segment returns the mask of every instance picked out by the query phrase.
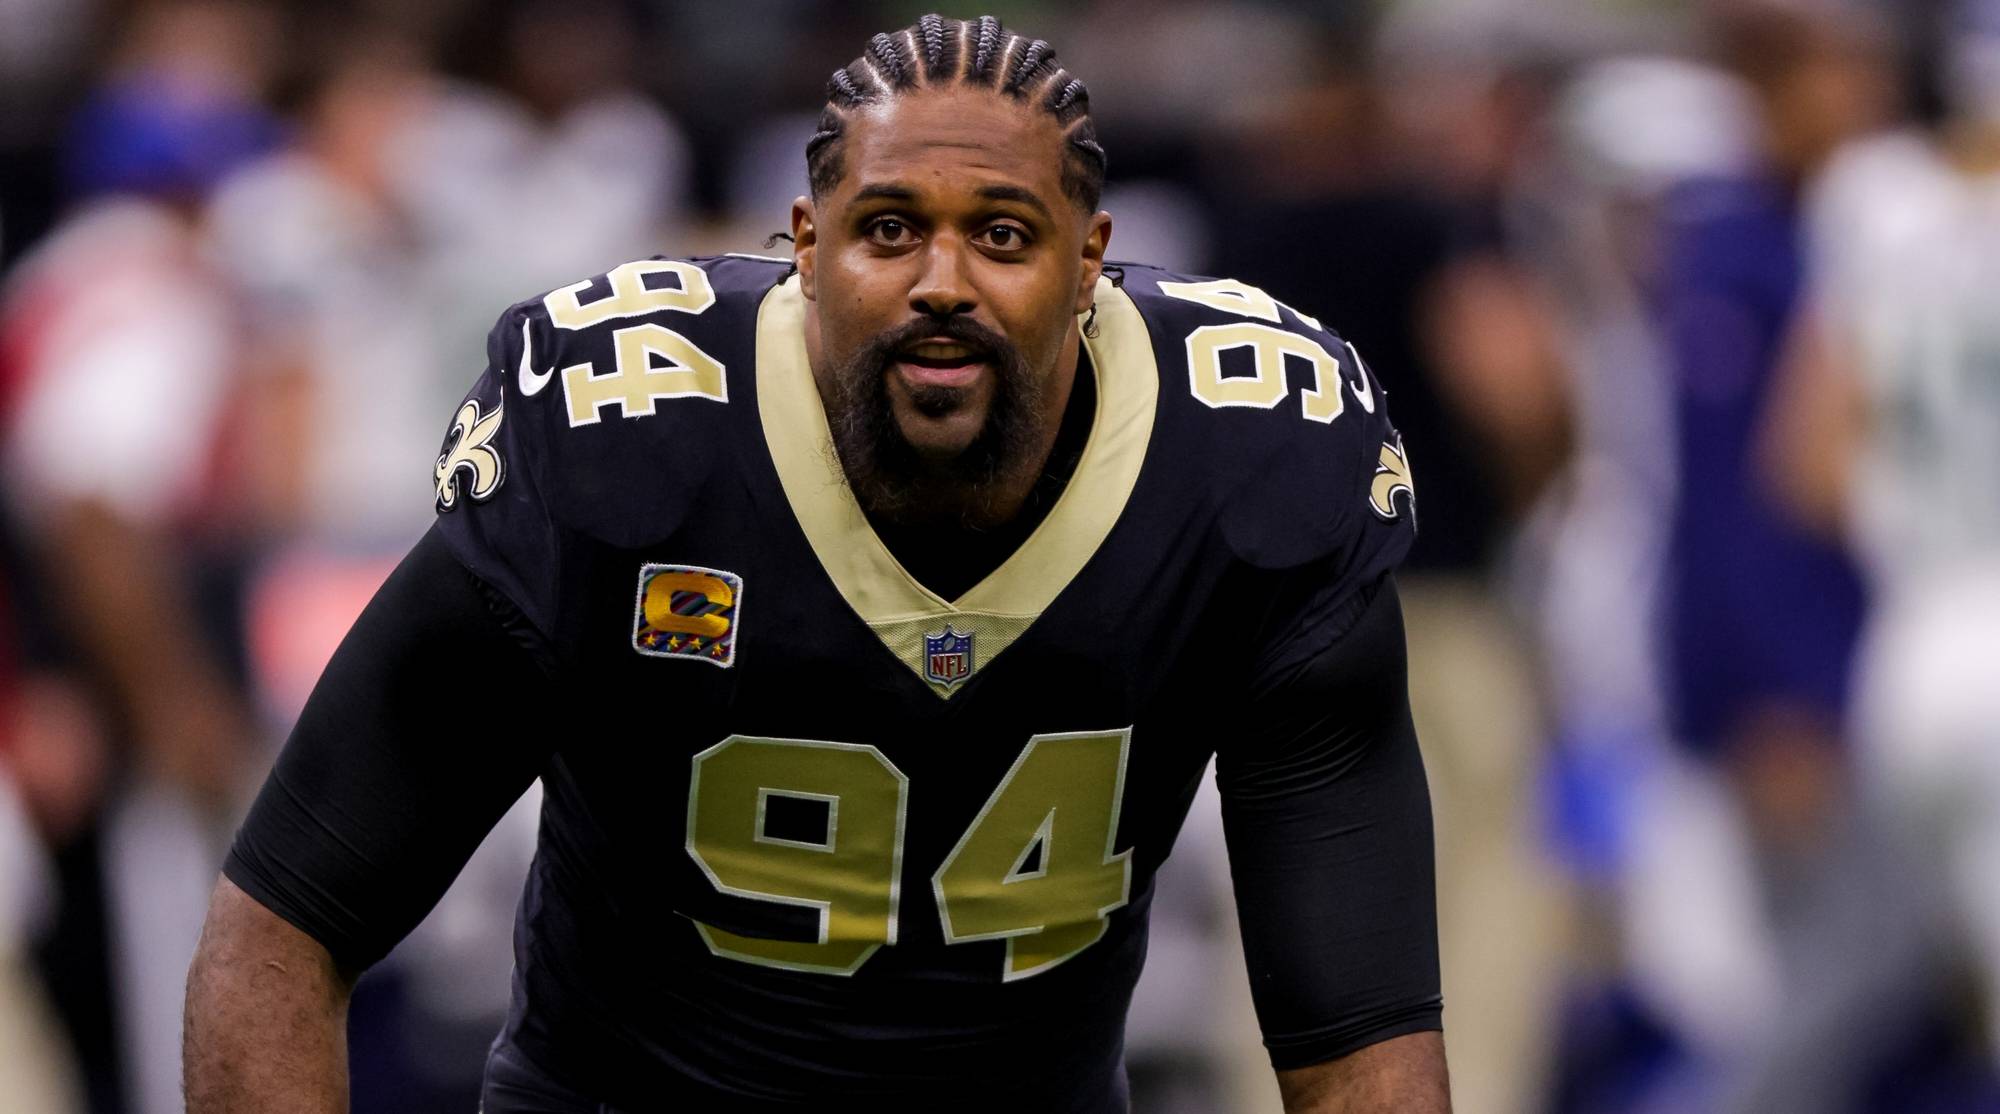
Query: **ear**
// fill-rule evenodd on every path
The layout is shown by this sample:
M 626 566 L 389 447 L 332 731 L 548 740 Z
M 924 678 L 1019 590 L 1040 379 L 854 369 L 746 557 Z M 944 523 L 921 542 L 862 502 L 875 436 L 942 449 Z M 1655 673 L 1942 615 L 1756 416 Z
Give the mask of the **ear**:
M 1094 302 L 1098 280 L 1102 273 L 1104 260 L 1112 229 L 1112 219 L 1107 212 L 1100 211 L 1091 217 L 1082 246 L 1082 268 L 1074 308 L 1075 313 L 1084 314 Z
M 793 241 L 794 263 L 800 277 L 803 296 L 808 300 L 816 300 L 816 227 L 813 203 L 808 197 L 801 196 L 792 203 L 790 215 L 790 229 Z

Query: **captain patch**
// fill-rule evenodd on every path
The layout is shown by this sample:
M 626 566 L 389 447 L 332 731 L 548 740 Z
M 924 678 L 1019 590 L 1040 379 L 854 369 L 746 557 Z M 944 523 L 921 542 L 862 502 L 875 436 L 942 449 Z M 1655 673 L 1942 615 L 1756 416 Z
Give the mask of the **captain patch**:
M 728 572 L 701 567 L 666 564 L 644 564 L 640 570 L 634 622 L 633 648 L 642 655 L 669 658 L 690 658 L 726 668 L 733 665 L 742 590 L 742 578 Z

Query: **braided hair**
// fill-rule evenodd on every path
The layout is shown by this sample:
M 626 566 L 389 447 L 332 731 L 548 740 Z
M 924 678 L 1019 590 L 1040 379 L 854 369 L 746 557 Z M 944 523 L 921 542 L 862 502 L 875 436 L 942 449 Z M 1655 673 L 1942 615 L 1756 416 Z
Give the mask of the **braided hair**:
M 1057 64 L 1050 44 L 1007 31 L 992 15 L 968 22 L 930 14 L 898 32 L 875 34 L 864 54 L 833 74 L 827 85 L 827 102 L 806 150 L 810 190 L 817 199 L 835 187 L 844 173 L 841 156 L 847 118 L 855 109 L 919 89 L 957 86 L 986 89 L 1041 108 L 1053 116 L 1065 133 L 1065 156 L 1061 180 L 1064 191 L 1086 213 L 1096 212 L 1104 183 L 1106 160 L 1089 113 L 1089 95 L 1084 83 Z

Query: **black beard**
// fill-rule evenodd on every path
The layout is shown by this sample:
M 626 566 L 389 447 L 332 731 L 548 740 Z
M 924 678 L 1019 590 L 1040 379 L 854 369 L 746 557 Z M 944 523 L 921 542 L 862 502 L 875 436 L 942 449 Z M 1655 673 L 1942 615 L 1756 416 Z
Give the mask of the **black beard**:
M 955 525 L 979 528 L 997 524 L 1000 494 L 1009 479 L 1033 464 L 1044 386 L 1031 374 L 1020 351 L 1005 338 L 967 317 L 922 318 L 874 339 L 833 370 L 825 403 L 835 451 L 844 475 L 858 502 L 873 521 L 902 525 Z M 940 336 L 972 347 L 995 370 L 995 388 L 987 419 L 967 449 L 950 459 L 926 458 L 905 439 L 894 416 L 885 376 L 898 351 L 913 343 Z M 910 400 L 926 416 L 941 417 L 965 404 L 965 392 L 957 387 L 914 387 Z

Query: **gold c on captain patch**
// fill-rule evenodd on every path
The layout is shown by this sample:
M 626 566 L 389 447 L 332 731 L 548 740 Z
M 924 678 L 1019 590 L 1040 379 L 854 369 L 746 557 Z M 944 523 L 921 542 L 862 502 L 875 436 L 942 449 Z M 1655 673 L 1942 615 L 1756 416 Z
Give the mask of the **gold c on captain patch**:
M 648 563 L 641 567 L 635 610 L 633 648 L 641 654 L 654 657 L 695 659 L 728 669 L 734 662 L 742 580 L 737 574 L 698 566 Z

